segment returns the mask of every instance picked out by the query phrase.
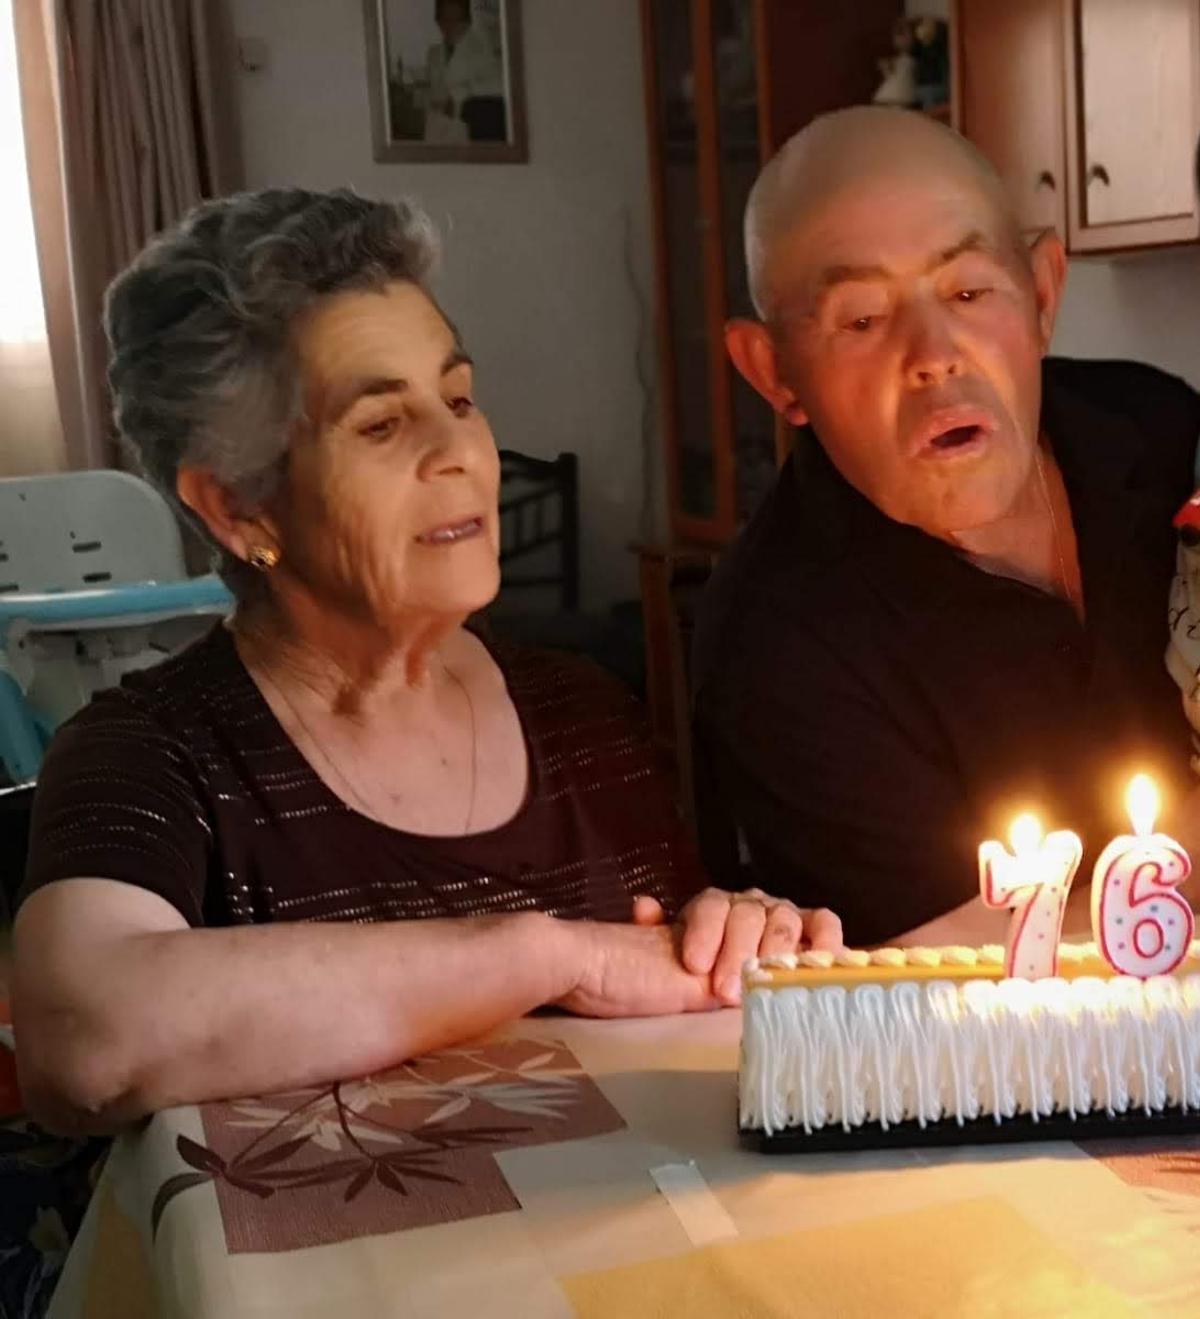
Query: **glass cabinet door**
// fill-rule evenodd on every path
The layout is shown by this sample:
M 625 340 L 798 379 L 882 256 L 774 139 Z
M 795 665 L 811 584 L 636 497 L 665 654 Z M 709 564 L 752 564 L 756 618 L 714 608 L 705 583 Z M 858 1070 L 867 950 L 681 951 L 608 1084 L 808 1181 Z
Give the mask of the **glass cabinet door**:
M 661 238 L 671 353 L 669 378 L 663 380 L 674 443 L 668 449 L 674 513 L 687 520 L 709 521 L 717 514 L 717 494 L 714 461 L 714 420 L 710 384 L 711 345 L 705 309 L 704 266 L 704 223 L 700 182 L 700 144 L 696 112 L 695 35 L 692 4 L 679 0 L 652 0 L 653 48 L 661 163 Z
M 743 239 L 743 220 L 747 201 L 765 154 L 761 128 L 755 28 L 757 0 L 714 0 L 712 33 L 716 91 L 717 143 L 723 237 L 723 276 L 728 316 L 755 316 L 748 288 Z M 748 519 L 772 485 L 777 472 L 774 411 L 730 364 L 726 367 L 730 382 L 735 517 L 739 526 Z
M 751 315 L 742 248 L 742 213 L 761 160 L 755 26 L 758 0 L 644 0 L 649 68 L 652 168 L 656 173 L 660 292 L 667 324 L 663 368 L 667 454 L 673 533 L 680 541 L 728 542 L 771 484 L 775 470 L 775 429 L 771 410 L 733 368 L 724 349 L 724 327 L 729 315 Z

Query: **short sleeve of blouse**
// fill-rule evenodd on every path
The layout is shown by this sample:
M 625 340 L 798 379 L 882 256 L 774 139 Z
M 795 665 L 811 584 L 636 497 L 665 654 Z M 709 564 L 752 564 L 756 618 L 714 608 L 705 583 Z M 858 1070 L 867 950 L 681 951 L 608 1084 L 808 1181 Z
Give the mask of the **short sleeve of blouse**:
M 204 924 L 203 907 L 212 830 L 200 784 L 182 742 L 122 690 L 103 693 L 59 730 L 52 742 L 40 771 L 34 799 L 27 870 L 18 903 L 46 884 L 69 878 L 105 878 L 132 884 L 156 893 L 178 909 L 190 926 Z

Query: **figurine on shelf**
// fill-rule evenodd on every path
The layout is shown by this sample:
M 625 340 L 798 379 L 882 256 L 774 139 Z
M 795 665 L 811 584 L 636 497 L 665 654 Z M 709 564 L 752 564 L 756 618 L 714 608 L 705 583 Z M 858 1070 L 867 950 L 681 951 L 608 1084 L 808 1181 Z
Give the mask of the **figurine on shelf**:
M 916 104 L 926 112 L 949 101 L 949 52 L 948 29 L 945 20 L 933 17 L 923 17 L 913 20 L 913 52 L 916 63 Z
M 914 44 L 914 34 L 909 19 L 899 17 L 894 24 L 892 37 L 894 53 L 879 60 L 878 67 L 883 79 L 872 98 L 875 104 L 902 107 L 912 107 L 917 103 L 917 59 L 913 52 Z
M 949 96 L 948 30 L 944 20 L 932 17 L 902 18 L 896 20 L 892 34 L 893 54 L 880 60 L 878 66 L 883 78 L 872 99 L 877 104 L 931 110 L 945 104 Z

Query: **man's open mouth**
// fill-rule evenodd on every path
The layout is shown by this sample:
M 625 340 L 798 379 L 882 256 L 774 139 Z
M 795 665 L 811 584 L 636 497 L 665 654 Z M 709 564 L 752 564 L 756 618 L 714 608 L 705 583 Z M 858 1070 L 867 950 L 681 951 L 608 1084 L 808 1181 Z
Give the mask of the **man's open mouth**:
M 997 429 L 995 418 L 984 409 L 973 406 L 960 405 L 941 409 L 927 417 L 918 428 L 914 437 L 914 454 L 930 457 L 948 456 L 977 446 Z
M 953 427 L 931 438 L 930 443 L 933 448 L 941 450 L 949 450 L 959 448 L 982 436 L 983 432 L 981 427 L 968 425 Z

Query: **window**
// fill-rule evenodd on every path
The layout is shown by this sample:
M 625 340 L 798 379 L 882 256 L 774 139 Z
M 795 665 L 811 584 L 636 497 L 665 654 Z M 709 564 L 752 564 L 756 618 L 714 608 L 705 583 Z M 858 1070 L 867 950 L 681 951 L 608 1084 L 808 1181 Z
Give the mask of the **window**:
M 47 336 L 30 198 L 22 124 L 12 0 L 0 0 L 0 199 L 0 249 L 3 253 L 4 287 L 0 302 L 0 343 L 22 343 L 44 341 Z

